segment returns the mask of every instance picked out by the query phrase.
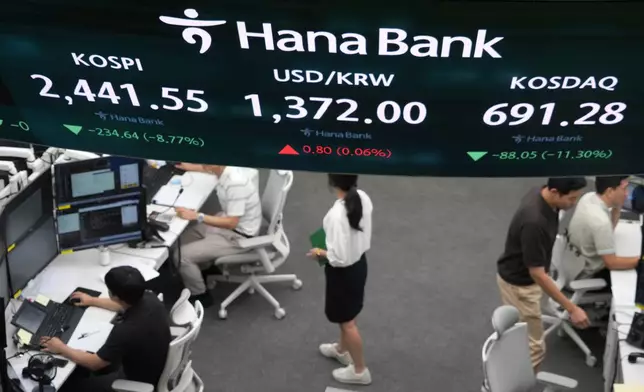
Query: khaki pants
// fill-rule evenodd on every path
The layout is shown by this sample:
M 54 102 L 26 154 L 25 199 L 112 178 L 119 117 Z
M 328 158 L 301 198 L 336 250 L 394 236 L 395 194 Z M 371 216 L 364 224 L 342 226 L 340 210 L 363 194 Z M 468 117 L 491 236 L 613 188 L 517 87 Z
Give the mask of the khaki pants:
M 205 293 L 207 289 L 206 285 L 202 276 L 201 269 L 202 265 L 213 262 L 218 257 L 246 252 L 243 248 L 239 247 L 238 242 L 241 236 L 229 230 L 207 227 L 203 224 L 198 224 L 187 229 L 181 237 L 181 261 L 179 270 L 183 280 L 185 287 L 189 289 L 192 295 L 197 295 Z
M 511 305 L 518 309 L 522 322 L 526 322 L 528 330 L 529 340 L 529 345 L 533 367 L 535 371 L 545 358 L 545 348 L 544 331 L 542 319 L 541 307 L 542 289 L 536 284 L 528 286 L 517 286 L 509 284 L 497 275 L 497 283 L 500 291 L 502 302 L 506 305 Z

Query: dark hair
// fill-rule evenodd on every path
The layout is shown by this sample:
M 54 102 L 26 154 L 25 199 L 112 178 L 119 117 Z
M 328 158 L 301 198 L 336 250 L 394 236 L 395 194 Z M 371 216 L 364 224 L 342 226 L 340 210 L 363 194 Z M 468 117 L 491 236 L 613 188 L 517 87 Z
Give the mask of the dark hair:
M 609 189 L 614 189 L 620 186 L 620 185 L 624 180 L 628 179 L 628 176 L 597 176 L 595 179 L 595 184 L 596 192 L 600 194 L 604 193 Z
M 350 227 L 359 231 L 363 231 L 359 224 L 362 218 L 362 202 L 357 190 L 357 182 L 358 176 L 356 175 L 328 174 L 329 186 L 339 189 L 345 192 L 344 202 Z
M 139 270 L 130 266 L 119 266 L 111 269 L 105 276 L 105 283 L 112 296 L 115 296 L 129 305 L 133 305 L 141 299 L 146 289 L 146 282 Z
M 561 177 L 559 178 L 549 178 L 547 184 L 547 188 L 556 190 L 560 195 L 566 195 L 571 192 L 576 191 L 582 189 L 587 186 L 587 180 L 583 177 Z

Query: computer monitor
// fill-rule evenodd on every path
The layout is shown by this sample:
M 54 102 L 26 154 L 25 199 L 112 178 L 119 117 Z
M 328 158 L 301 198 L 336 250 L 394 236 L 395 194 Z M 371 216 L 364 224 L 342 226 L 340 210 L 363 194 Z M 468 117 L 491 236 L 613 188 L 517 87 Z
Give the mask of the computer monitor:
M 30 231 L 28 235 L 18 242 L 9 246 L 6 253 L 9 280 L 12 294 L 14 294 L 21 290 L 57 256 L 58 252 L 58 248 L 55 227 L 53 217 L 45 217 L 36 224 L 33 230 Z
M 30 183 L 7 203 L 2 213 L 1 224 L 4 229 L 6 245 L 9 249 L 27 235 L 30 231 L 34 229 L 37 223 L 45 218 L 53 216 L 52 190 L 52 179 L 50 171 L 45 171 Z
M 130 192 L 134 189 L 141 187 L 143 160 L 139 159 L 114 156 L 58 164 L 54 165 L 55 175 L 56 203 L 57 207 L 69 205 L 75 205 L 94 202 L 97 197 L 108 197 Z
M 95 199 L 80 205 L 74 205 L 57 210 L 57 229 L 60 248 L 62 253 L 97 247 L 142 240 L 144 227 L 146 220 L 146 212 L 145 193 L 141 188 L 136 191 L 121 195 Z

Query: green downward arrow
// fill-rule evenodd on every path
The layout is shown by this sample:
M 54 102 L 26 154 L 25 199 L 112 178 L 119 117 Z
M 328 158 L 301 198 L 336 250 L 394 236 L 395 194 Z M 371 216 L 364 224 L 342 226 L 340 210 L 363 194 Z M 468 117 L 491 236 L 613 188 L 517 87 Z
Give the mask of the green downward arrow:
M 466 153 L 471 157 L 472 160 L 477 161 L 481 159 L 483 157 L 489 152 L 486 151 L 470 151 Z
M 78 135 L 82 129 L 82 126 L 71 125 L 63 124 L 63 126 L 76 135 Z

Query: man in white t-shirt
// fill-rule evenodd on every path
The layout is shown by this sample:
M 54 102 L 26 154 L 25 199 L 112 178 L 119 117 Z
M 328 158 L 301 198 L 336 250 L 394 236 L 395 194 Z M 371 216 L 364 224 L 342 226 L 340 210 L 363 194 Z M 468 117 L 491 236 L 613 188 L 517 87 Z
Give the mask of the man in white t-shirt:
M 185 286 L 190 290 L 193 300 L 197 299 L 206 307 L 213 303 L 201 272 L 203 264 L 211 262 L 218 257 L 245 252 L 238 244 L 239 239 L 254 237 L 258 235 L 262 221 L 261 203 L 256 183 L 249 169 L 230 166 L 192 164 L 188 163 L 181 163 L 178 168 L 188 171 L 198 171 L 211 173 L 218 177 L 216 192 L 222 211 L 216 215 L 206 215 L 197 211 L 176 207 L 177 216 L 190 221 L 196 221 L 198 224 L 190 228 L 182 235 L 181 258 L 180 272 Z
M 580 199 L 569 225 L 567 233 L 568 246 L 564 254 L 563 265 L 566 270 L 566 275 L 572 279 L 580 279 L 601 278 L 606 280 L 608 289 L 610 289 L 610 270 L 634 269 L 638 262 L 639 257 L 624 257 L 616 256 L 614 236 L 614 230 L 619 220 L 621 209 L 626 199 L 628 182 L 625 176 L 602 176 L 596 178 L 596 192 L 589 192 Z

